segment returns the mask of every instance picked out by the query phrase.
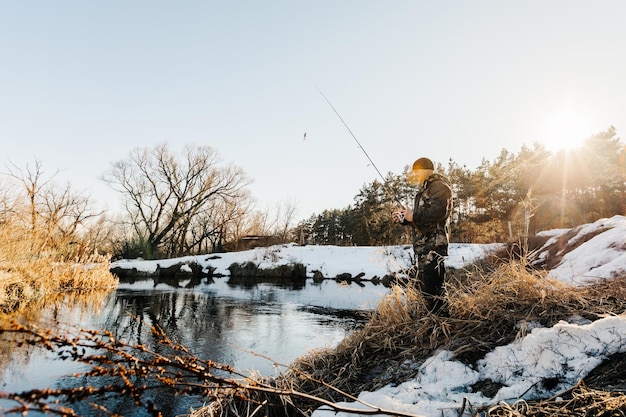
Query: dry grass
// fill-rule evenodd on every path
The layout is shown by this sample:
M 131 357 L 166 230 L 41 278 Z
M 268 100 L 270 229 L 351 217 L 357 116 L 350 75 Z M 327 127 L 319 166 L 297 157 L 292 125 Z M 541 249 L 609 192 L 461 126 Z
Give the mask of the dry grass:
M 88 292 L 115 289 L 118 281 L 109 271 L 109 262 L 105 257 L 94 254 L 85 254 L 77 243 L 65 241 L 59 238 L 53 239 L 47 235 L 34 232 L 11 224 L 3 223 L 0 227 L 0 313 L 12 313 L 23 309 L 28 303 L 53 294 L 74 291 Z
M 362 327 L 352 332 L 335 347 L 314 351 L 299 358 L 275 378 L 257 376 L 227 380 L 216 378 L 205 370 L 217 367 L 212 363 L 199 368 L 199 359 L 192 356 L 181 346 L 178 353 L 168 356 L 159 353 L 151 363 L 125 350 L 136 349 L 142 354 L 146 352 L 144 346 L 132 346 L 98 339 L 99 346 L 132 361 L 121 362 L 99 355 L 113 365 L 110 375 L 118 375 L 117 364 L 138 364 L 136 368 L 124 368 L 124 375 L 131 371 L 143 377 L 148 365 L 156 372 L 158 380 L 180 388 L 180 393 L 201 392 L 211 404 L 190 414 L 195 417 L 233 417 L 261 415 L 270 417 L 307 416 L 324 402 L 353 401 L 360 392 L 375 390 L 390 383 L 400 383 L 414 377 L 420 364 L 441 348 L 452 351 L 458 361 L 473 363 L 498 346 L 507 344 L 525 335 L 531 324 L 539 323 L 547 327 L 576 315 L 593 320 L 608 314 L 622 314 L 626 309 L 626 276 L 605 281 L 583 288 L 572 287 L 547 278 L 545 273 L 533 270 L 526 262 L 508 261 L 454 273 L 447 278 L 446 299 L 449 315 L 439 316 L 429 313 L 420 293 L 411 288 L 394 286 Z M 18 305 L 25 302 L 27 292 L 31 299 L 52 293 L 73 295 L 75 290 L 91 290 L 101 285 L 101 269 L 106 263 L 90 268 L 87 262 L 68 262 L 62 251 L 17 251 L 12 258 L 1 258 L 0 288 L 5 288 L 2 296 L 9 300 L 12 295 Z M 626 396 L 596 389 L 580 384 L 560 397 L 533 402 L 501 403 L 488 409 L 464 410 L 472 415 L 512 416 L 583 415 L 626 415 Z M 162 379 L 163 360 L 172 366 L 171 379 Z M 206 381 L 217 385 L 191 384 L 181 369 L 193 376 L 192 380 Z M 58 342 L 63 346 L 75 346 L 76 340 L 60 338 Z M 596 387 L 606 379 L 600 370 L 594 381 Z M 139 399 L 144 391 L 141 385 L 133 386 Z M 28 248 L 34 241 L 15 242 Z M 45 341 L 51 338 L 47 333 L 36 336 Z M 87 339 L 99 337 L 98 333 L 88 333 Z M 385 411 L 378 414 L 399 415 L 392 411 Z M 617 372 L 608 375 L 613 384 Z M 93 361 L 95 357 L 86 356 L 83 360 Z M 626 370 L 626 358 L 620 367 Z
M 457 359 L 469 363 L 475 362 L 497 346 L 507 344 L 525 335 L 530 323 L 540 323 L 545 326 L 552 326 L 561 320 L 576 316 L 594 319 L 607 314 L 619 314 L 626 310 L 626 277 L 600 282 L 592 287 L 580 288 L 572 287 L 547 278 L 546 273 L 533 270 L 523 261 L 507 261 L 488 271 L 479 268 L 449 277 L 446 299 L 449 309 L 449 317 L 439 317 L 428 313 L 423 299 L 419 293 L 409 288 L 394 287 L 380 303 L 368 322 L 361 328 L 352 332 L 334 348 L 315 351 L 296 360 L 289 369 L 272 382 L 276 387 L 306 393 L 334 401 L 346 400 L 365 390 L 375 390 L 390 383 L 400 383 L 414 376 L 418 365 L 426 359 L 437 349 L 444 348 L 453 351 Z M 201 410 L 195 415 L 238 415 L 245 405 L 234 399 L 224 404 Z M 314 403 L 299 402 L 290 405 L 282 404 L 273 410 L 266 406 L 262 413 L 268 415 L 286 415 L 285 409 L 307 414 L 316 407 Z M 253 396 L 253 402 L 272 404 L 270 397 L 258 398 Z
M 560 417 L 583 416 L 626 416 L 626 395 L 622 392 L 610 392 L 591 389 L 581 382 L 570 390 L 557 397 L 541 401 L 528 402 L 521 400 L 511 404 L 501 403 L 487 410 L 486 416 L 503 417 L 518 417 L 522 416 L 535 417 Z

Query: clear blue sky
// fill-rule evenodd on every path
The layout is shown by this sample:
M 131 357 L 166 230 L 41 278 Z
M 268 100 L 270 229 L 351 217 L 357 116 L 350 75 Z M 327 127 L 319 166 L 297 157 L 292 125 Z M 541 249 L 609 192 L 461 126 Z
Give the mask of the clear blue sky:
M 241 166 L 255 182 L 249 187 L 261 208 L 288 200 L 296 200 L 300 219 L 327 208 L 345 208 L 362 186 L 378 177 L 348 132 L 315 88 L 319 87 L 332 102 L 382 172 L 399 172 L 421 155 L 445 164 L 450 158 L 473 169 L 484 159 L 493 160 L 503 147 L 513 152 L 538 140 L 555 149 L 564 138 L 577 142 L 612 125 L 623 139 L 626 120 L 626 1 L 533 0 L 529 1 L 370 1 L 366 0 L 276 1 L 34 1 L 0 1 L 0 135 L 3 172 L 7 161 L 23 166 L 37 157 L 48 171 L 62 170 L 58 180 L 69 180 L 76 190 L 89 190 L 97 204 L 117 208 L 117 197 L 99 178 L 114 161 L 126 158 L 132 149 L 167 142 L 175 150 L 187 143 L 214 146 L 225 162 Z

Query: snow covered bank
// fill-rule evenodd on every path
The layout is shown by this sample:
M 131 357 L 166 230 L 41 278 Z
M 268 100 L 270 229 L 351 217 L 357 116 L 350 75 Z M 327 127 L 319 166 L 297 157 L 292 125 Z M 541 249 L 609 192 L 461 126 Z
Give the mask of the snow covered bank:
M 255 263 L 261 269 L 297 263 L 306 265 L 308 277 L 312 277 L 314 271 L 319 271 L 324 277 L 333 278 L 346 272 L 353 276 L 364 274 L 366 278 L 379 277 L 409 268 L 413 251 L 410 245 L 353 247 L 331 246 L 301 246 L 289 244 L 260 248 L 238 252 L 190 256 L 172 259 L 148 261 L 140 259 L 115 261 L 111 264 L 111 268 L 136 269 L 141 272 L 154 273 L 158 266 L 164 268 L 180 263 L 196 263 L 206 270 L 213 268 L 215 274 L 229 275 L 228 267 L 233 264 Z M 626 216 L 615 216 L 572 229 L 561 229 L 542 232 L 538 236 L 550 237 L 546 243 L 532 255 L 531 261 L 537 265 L 546 264 L 548 260 L 558 259 L 559 263 L 550 268 L 550 277 L 569 284 L 584 284 L 600 278 L 609 278 L 626 272 Z M 460 269 L 503 248 L 505 244 L 467 244 L 451 243 L 445 265 L 453 268 Z
M 562 282 L 574 285 L 582 285 L 593 282 L 598 279 L 614 277 L 626 273 L 626 216 L 615 216 L 607 219 L 603 219 L 571 229 L 561 229 L 542 232 L 537 236 L 550 236 L 549 240 L 533 255 L 534 264 L 547 264 L 550 269 L 550 276 Z M 555 265 L 550 265 L 549 260 L 556 260 Z
M 474 408 L 503 401 L 513 402 L 518 399 L 547 398 L 571 387 L 609 356 L 626 351 L 626 316 L 618 315 L 603 318 L 590 322 L 572 318 L 548 328 L 529 323 L 534 329 L 514 342 L 496 348 L 475 364 L 468 365 L 455 359 L 450 351 L 440 350 L 420 365 L 417 376 L 408 381 L 388 385 L 375 392 L 363 392 L 358 396 L 360 401 L 383 408 L 427 416 L 457 416 L 462 404 L 470 403 Z M 164 261 L 120 261 L 112 264 L 153 273 L 158 263 L 163 267 L 180 262 L 196 262 L 205 268 L 214 267 L 216 272 L 227 275 L 229 266 L 234 263 L 253 262 L 261 268 L 292 263 L 303 263 L 311 276 L 316 269 L 329 278 L 348 272 L 354 276 L 363 273 L 368 277 L 381 276 L 406 268 L 410 263 L 412 253 L 411 246 L 366 247 L 306 246 L 283 245 L 235 253 L 189 257 Z M 626 270 L 626 216 L 616 216 L 576 228 L 547 231 L 541 234 L 549 239 L 530 259 L 537 265 L 549 265 L 551 277 L 570 285 L 585 285 L 601 279 L 623 276 Z M 504 245 L 474 245 L 452 244 L 446 262 L 451 268 L 462 268 L 492 253 Z M 337 414 L 322 407 L 313 413 L 315 417 L 326 417 Z M 485 393 L 479 386 L 486 382 L 498 388 L 493 392 Z M 349 406 L 367 408 L 365 404 L 355 403 Z
M 563 321 L 549 328 L 536 326 L 530 333 L 507 345 L 497 347 L 471 367 L 455 359 L 450 351 L 440 350 L 422 364 L 416 377 L 400 384 L 390 384 L 374 392 L 363 392 L 357 397 L 362 403 L 341 403 L 345 406 L 368 409 L 367 404 L 381 408 L 426 416 L 457 416 L 464 405 L 470 404 L 472 408 L 495 404 L 501 401 L 512 403 L 519 399 L 549 398 L 571 387 L 611 355 L 626 352 L 626 315 L 603 317 L 590 323 L 574 317 L 568 322 Z M 558 261 L 549 276 L 572 285 L 590 284 L 595 280 L 623 276 L 626 270 L 626 217 L 617 216 L 573 229 L 548 231 L 544 234 L 551 237 L 534 256 L 536 263 L 547 262 L 549 257 L 556 257 Z M 314 412 L 313 417 L 326 417 L 352 414 L 336 413 L 322 406 Z M 487 395 L 480 390 L 479 382 L 488 382 L 498 387 L 497 392 Z
M 339 403 L 354 408 L 368 409 L 367 404 L 390 410 L 427 416 L 445 416 L 456 417 L 463 404 L 471 404 L 473 408 L 495 404 L 502 400 L 511 403 L 520 398 L 546 398 L 572 386 L 610 355 L 626 351 L 626 346 L 621 342 L 626 335 L 626 316 L 604 318 L 591 323 L 579 324 L 562 322 L 550 328 L 536 328 L 527 336 L 509 345 L 496 348 L 473 368 L 451 358 L 453 353 L 444 350 L 437 353 L 422 365 L 416 378 L 396 386 L 389 385 L 375 392 L 362 392 L 358 398 L 364 403 Z M 472 388 L 480 381 L 492 381 L 503 385 L 492 398 Z M 351 417 L 355 414 L 337 413 L 323 407 L 313 413 L 313 417 L 328 417 L 332 416 Z
M 228 267 L 233 264 L 254 263 L 261 269 L 297 263 L 303 264 L 307 269 L 307 276 L 312 277 L 315 270 L 319 271 L 324 277 L 333 278 L 341 274 L 348 273 L 354 276 L 364 273 L 364 278 L 381 277 L 407 268 L 411 265 L 412 247 L 407 245 L 372 247 L 312 246 L 300 246 L 293 244 L 287 244 L 236 252 L 191 256 L 165 260 L 146 261 L 141 259 L 116 261 L 111 264 L 112 268 L 119 267 L 125 269 L 136 268 L 140 272 L 154 273 L 158 267 L 165 268 L 180 263 L 197 263 L 204 269 L 214 268 L 214 274 L 229 275 Z M 446 264 L 453 268 L 461 268 L 489 255 L 504 246 L 501 244 L 451 244 Z

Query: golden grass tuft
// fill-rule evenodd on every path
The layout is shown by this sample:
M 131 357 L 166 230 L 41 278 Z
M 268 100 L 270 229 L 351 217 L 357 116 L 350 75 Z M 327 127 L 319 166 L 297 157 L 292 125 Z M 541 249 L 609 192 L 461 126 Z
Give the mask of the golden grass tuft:
M 573 287 L 548 278 L 546 272 L 533 270 L 523 261 L 506 261 L 487 270 L 478 267 L 448 276 L 446 299 L 450 316 L 442 317 L 429 313 L 419 292 L 410 288 L 394 287 L 379 304 L 367 323 L 351 333 L 334 348 L 320 349 L 296 359 L 289 369 L 272 381 L 277 387 L 304 392 L 333 401 L 345 400 L 363 391 L 375 390 L 390 383 L 399 383 L 414 377 L 418 365 L 440 348 L 451 350 L 457 359 L 471 364 L 498 346 L 507 344 L 524 335 L 531 324 L 538 323 L 544 326 L 551 326 L 562 320 L 577 316 L 593 320 L 608 314 L 620 314 L 626 310 L 626 277 L 603 281 L 588 287 Z M 299 403 L 296 408 L 301 411 L 312 410 L 316 405 Z M 214 408 L 210 413 L 203 415 L 229 414 L 223 407 Z
M 520 416 L 537 417 L 559 417 L 582 416 L 623 416 L 626 412 L 626 395 L 622 392 L 610 392 L 591 389 L 582 381 L 567 392 L 557 397 L 539 401 L 518 401 L 512 404 L 508 404 L 503 402 L 491 407 L 486 415 L 496 417 L 516 417 Z
M 579 289 L 562 283 L 548 277 L 546 271 L 536 271 L 521 261 L 517 261 L 504 264 L 486 276 L 479 271 L 469 275 L 464 283 L 460 282 L 448 286 L 448 303 L 450 311 L 454 317 L 476 320 L 492 321 L 504 317 L 510 317 L 520 321 L 519 307 L 523 307 L 523 313 L 530 319 L 548 319 L 551 314 L 562 316 L 562 306 L 571 305 L 577 310 L 587 304 L 584 296 Z
M 86 292 L 116 289 L 118 281 L 109 271 L 109 262 L 106 257 L 96 254 L 87 254 L 82 251 L 79 244 L 58 239 L 54 240 L 49 236 L 19 227 L 13 224 L 3 223 L 0 227 L 0 313 L 12 313 L 20 310 L 29 303 L 53 294 L 74 291 Z

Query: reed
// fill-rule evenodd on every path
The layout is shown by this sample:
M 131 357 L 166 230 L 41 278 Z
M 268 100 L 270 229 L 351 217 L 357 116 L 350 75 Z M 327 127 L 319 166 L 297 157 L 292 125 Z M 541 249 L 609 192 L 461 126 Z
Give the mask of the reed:
M 447 285 L 446 298 L 450 314 L 446 318 L 427 313 L 424 300 L 418 291 L 408 288 L 395 287 L 379 304 L 369 321 L 361 328 L 351 333 L 335 347 L 316 351 L 297 359 L 288 371 L 278 378 L 277 386 L 287 386 L 337 401 L 345 400 L 363 391 L 372 391 L 389 384 L 407 380 L 416 374 L 417 368 L 408 364 L 420 364 L 440 348 L 451 350 L 457 359 L 471 365 L 497 346 L 507 344 L 525 335 L 529 324 L 535 322 L 549 327 L 568 317 L 579 316 L 593 320 L 608 314 L 622 314 L 626 309 L 626 276 L 599 282 L 595 285 L 582 288 L 569 286 L 547 277 L 546 272 L 533 270 L 524 260 L 516 261 L 512 260 L 486 270 L 478 267 L 451 277 Z
M 80 243 L 25 228 L 16 223 L 5 222 L 0 225 L 0 313 L 13 313 L 19 311 L 32 302 L 57 293 L 76 291 L 84 292 L 116 289 L 117 280 L 109 271 L 110 264 L 107 257 L 94 253 L 86 253 Z
M 444 348 L 453 352 L 457 360 L 472 364 L 497 346 L 507 344 L 525 335 L 530 324 L 538 322 L 550 327 L 563 319 L 578 315 L 593 320 L 608 314 L 622 314 L 626 309 L 626 275 L 581 288 L 565 285 L 547 277 L 545 272 L 533 270 L 524 260 L 512 260 L 485 268 L 477 266 L 450 276 L 447 283 L 446 300 L 449 310 L 449 316 L 438 316 L 428 312 L 421 294 L 410 287 L 394 286 L 364 324 L 352 332 L 335 347 L 313 351 L 284 366 L 283 371 L 273 378 L 244 374 L 226 366 L 197 358 L 183 346 L 172 341 L 158 328 L 153 328 L 153 336 L 163 345 L 153 353 L 143 345 L 126 343 L 116 339 L 110 333 L 79 330 L 72 335 L 61 336 L 15 324 L 0 331 L 27 343 L 42 346 L 65 358 L 89 364 L 94 368 L 84 373 L 98 382 L 92 386 L 69 390 L 34 390 L 19 394 L 1 393 L 0 397 L 16 401 L 15 411 L 52 409 L 51 395 L 69 402 L 88 400 L 96 405 L 100 396 L 113 392 L 132 397 L 152 415 L 163 415 L 143 397 L 152 389 L 168 387 L 173 395 L 202 395 L 210 405 L 189 412 L 191 417 L 307 416 L 322 404 L 351 414 L 356 410 L 336 406 L 335 401 L 355 401 L 359 392 L 375 390 L 390 383 L 399 383 L 415 376 L 420 365 L 438 349 Z M 503 404 L 479 410 L 461 410 L 459 414 L 504 416 L 585 415 L 623 415 L 626 410 L 626 397 L 579 385 L 558 399 L 549 399 L 532 403 Z M 391 410 L 372 409 L 370 413 L 410 417 Z M 94 349 L 105 354 L 93 354 Z

